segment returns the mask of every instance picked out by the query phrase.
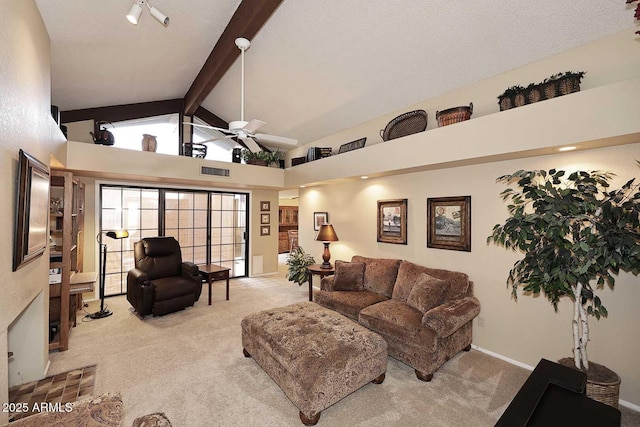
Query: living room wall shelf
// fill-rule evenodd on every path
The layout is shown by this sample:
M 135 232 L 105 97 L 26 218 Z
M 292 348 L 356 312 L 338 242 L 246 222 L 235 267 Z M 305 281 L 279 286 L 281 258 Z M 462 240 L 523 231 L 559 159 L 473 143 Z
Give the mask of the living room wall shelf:
M 432 129 L 386 142 L 373 144 L 356 151 L 344 153 L 286 169 L 285 188 L 296 188 L 302 185 L 311 185 L 338 179 L 358 178 L 363 175 L 374 177 L 448 168 L 558 153 L 559 147 L 576 144 L 580 150 L 640 142 L 640 122 L 637 118 L 640 114 L 640 77 L 623 81 L 508 110 L 474 118 L 454 125 Z

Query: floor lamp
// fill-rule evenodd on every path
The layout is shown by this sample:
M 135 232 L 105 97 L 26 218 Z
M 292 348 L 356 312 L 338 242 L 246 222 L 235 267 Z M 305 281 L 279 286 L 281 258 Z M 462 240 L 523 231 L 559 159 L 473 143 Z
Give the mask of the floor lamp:
M 121 239 L 126 238 L 130 235 L 127 230 L 120 230 L 116 231 L 110 231 L 106 232 L 102 231 L 97 234 L 96 239 L 98 243 L 100 252 L 99 257 L 99 288 L 101 304 L 100 306 L 100 310 L 94 313 L 88 315 L 89 318 L 94 319 L 100 319 L 112 315 L 112 312 L 104 307 L 106 270 L 107 254 L 107 244 L 102 242 L 102 238 L 103 234 L 113 239 Z

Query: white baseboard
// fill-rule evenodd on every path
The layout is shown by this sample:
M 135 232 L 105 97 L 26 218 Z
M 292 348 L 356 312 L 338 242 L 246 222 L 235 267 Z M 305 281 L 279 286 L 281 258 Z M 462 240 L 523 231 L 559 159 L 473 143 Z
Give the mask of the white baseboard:
M 51 360 L 49 359 L 47 362 L 47 363 L 44 370 L 43 378 L 47 377 L 47 374 L 51 364 Z
M 483 348 L 477 346 L 472 344 L 472 348 L 496 358 L 500 359 L 517 366 L 521 367 L 530 371 L 533 371 L 534 367 L 531 366 L 510 358 Z
M 472 344 L 472 348 L 496 358 L 500 359 L 517 366 L 521 367 L 530 371 L 534 370 L 534 367 L 491 351 L 477 346 Z M 619 405 L 637 412 L 640 412 L 640 405 L 635 404 L 621 399 L 619 399 Z

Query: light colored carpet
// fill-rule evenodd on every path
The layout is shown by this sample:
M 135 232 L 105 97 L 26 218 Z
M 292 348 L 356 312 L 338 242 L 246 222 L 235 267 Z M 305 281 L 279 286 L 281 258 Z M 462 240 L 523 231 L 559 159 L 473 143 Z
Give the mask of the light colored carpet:
M 97 363 L 95 394 L 116 390 L 122 393 L 125 411 L 124 426 L 128 426 L 137 417 L 154 412 L 164 412 L 175 427 L 219 426 L 302 426 L 297 409 L 253 359 L 244 357 L 242 351 L 240 321 L 247 314 L 308 299 L 308 287 L 288 283 L 282 272 L 276 275 L 250 279 L 231 279 L 230 300 L 226 302 L 223 282 L 214 282 L 213 306 L 207 306 L 207 285 L 203 285 L 203 295 L 194 307 L 162 317 L 141 319 L 134 314 L 124 296 L 109 298 L 105 301 L 115 315 L 104 319 L 82 322 L 71 332 L 69 351 L 51 354 L 50 375 Z M 494 424 L 528 376 L 528 371 L 472 349 L 458 355 L 436 372 L 432 383 L 418 381 L 411 368 L 389 357 L 386 379 L 382 385 L 369 384 L 322 412 L 318 426 L 490 426 Z M 87 310 L 92 313 L 98 306 L 93 302 Z M 634 425 L 640 418 L 629 419 L 628 427 Z

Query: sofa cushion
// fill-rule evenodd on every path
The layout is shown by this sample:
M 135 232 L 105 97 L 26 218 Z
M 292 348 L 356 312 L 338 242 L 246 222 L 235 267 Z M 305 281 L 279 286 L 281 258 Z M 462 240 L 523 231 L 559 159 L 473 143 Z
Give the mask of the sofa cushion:
M 151 281 L 155 289 L 155 301 L 160 301 L 174 299 L 189 294 L 195 294 L 198 286 L 202 286 L 198 283 L 183 277 L 167 277 L 165 278 L 156 279 Z
M 406 302 L 415 283 L 420 274 L 425 273 L 442 280 L 448 281 L 450 285 L 445 295 L 444 301 L 447 301 L 465 296 L 469 286 L 468 276 L 463 273 L 440 269 L 435 269 L 422 266 L 406 261 L 402 261 L 398 270 L 397 279 L 393 291 L 392 298 L 401 300 Z
M 423 314 L 416 309 L 401 301 L 392 299 L 363 308 L 360 312 L 358 319 L 359 323 L 368 328 L 384 336 L 391 336 L 404 342 L 419 343 L 421 348 L 428 353 L 432 353 L 436 351 L 436 345 L 437 337 L 435 333 L 432 329 L 424 327 L 422 323 Z
M 421 312 L 425 313 L 431 309 L 443 303 L 445 293 L 449 287 L 449 282 L 439 279 L 425 273 L 422 273 L 418 278 L 411 291 L 407 299 L 407 303 Z
M 369 291 L 381 294 L 388 298 L 391 298 L 396 280 L 399 266 L 402 261 L 397 259 L 373 258 L 368 258 L 356 255 L 352 257 L 352 262 L 364 262 L 366 265 L 364 276 L 364 288 Z
M 364 291 L 364 278 L 365 264 L 361 262 L 348 262 L 337 260 L 335 263 L 335 271 L 333 283 L 333 289 L 336 291 Z
M 379 294 L 365 290 L 360 292 L 346 291 L 328 291 L 320 290 L 314 292 L 314 302 L 340 313 L 354 320 L 358 321 L 358 314 L 363 308 L 376 303 L 387 300 L 387 298 Z

